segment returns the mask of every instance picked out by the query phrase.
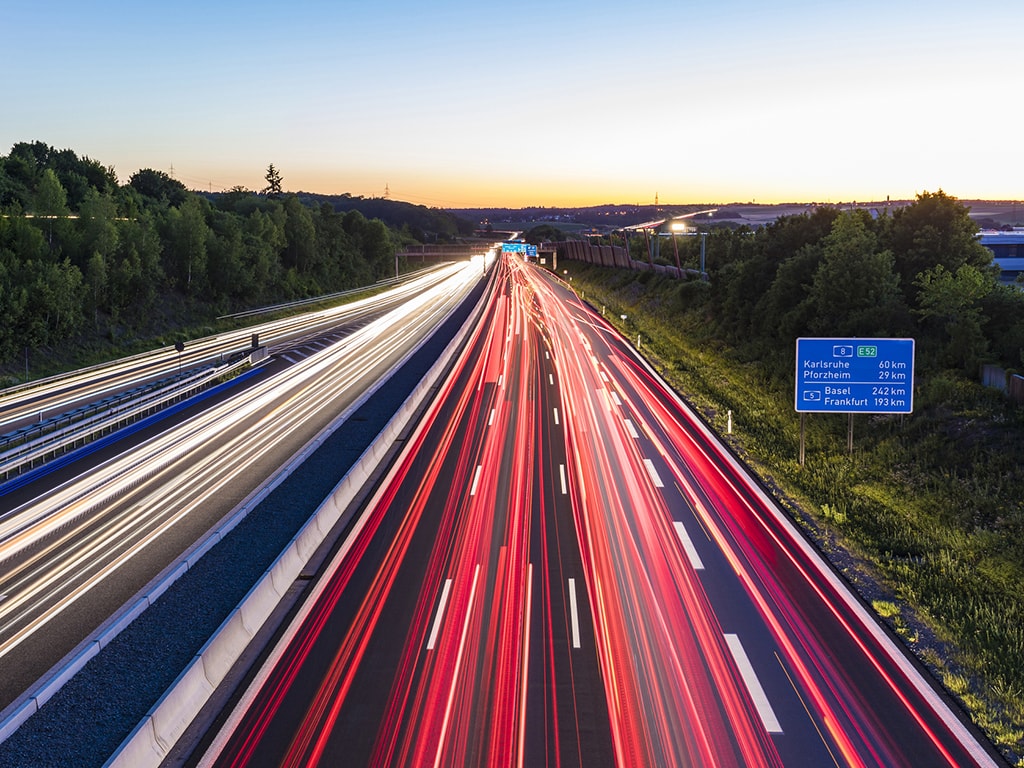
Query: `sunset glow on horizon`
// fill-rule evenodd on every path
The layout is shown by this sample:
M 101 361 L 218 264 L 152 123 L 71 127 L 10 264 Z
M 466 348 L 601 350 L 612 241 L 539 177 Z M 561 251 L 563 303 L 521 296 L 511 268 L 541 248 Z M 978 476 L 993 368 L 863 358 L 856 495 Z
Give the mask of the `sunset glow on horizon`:
M 356 6 L 308 0 L 285 6 L 263 2 L 205 5 L 190 0 L 161 8 L 109 1 L 88 5 L 61 1 L 7 9 L 8 30 L 45 30 L 46 34 L 11 34 L 1 52 L 8 108 L 0 125 L 0 156 L 18 141 L 41 141 L 114 167 L 122 183 L 140 168 L 161 169 L 196 190 L 261 189 L 270 162 L 281 172 L 285 190 L 399 199 L 441 208 L 550 206 L 651 203 L 804 202 L 901 199 L 940 189 L 961 199 L 1024 199 L 1014 96 L 1020 84 L 1016 34 L 1024 7 L 1008 0 L 833 4 L 791 0 L 769 6 L 748 0 L 708 4 L 658 1 L 482 4 L 450 0 L 427 6 L 398 0 Z

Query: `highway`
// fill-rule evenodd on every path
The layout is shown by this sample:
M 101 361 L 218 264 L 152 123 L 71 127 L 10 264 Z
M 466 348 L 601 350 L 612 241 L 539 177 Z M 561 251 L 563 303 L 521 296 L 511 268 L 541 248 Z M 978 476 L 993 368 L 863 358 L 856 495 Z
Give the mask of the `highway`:
M 605 322 L 565 287 L 517 259 L 504 259 L 484 319 L 441 394 L 346 536 L 310 596 L 257 668 L 224 721 L 192 758 L 198 765 L 749 766 L 999 766 L 999 760 L 739 463 Z
M 188 341 L 180 355 L 172 345 L 108 363 L 78 370 L 4 390 L 0 399 L 0 436 L 19 428 L 61 415 L 116 394 L 175 377 L 180 372 L 216 365 L 231 355 L 250 350 L 253 333 L 272 355 L 285 352 L 310 339 L 321 339 L 343 327 L 367 322 L 395 308 L 408 298 L 445 279 L 446 273 L 433 268 L 414 273 L 386 292 L 321 310 L 294 315 L 229 332 Z
M 0 707 L 8 704 L 218 522 L 367 391 L 421 341 L 481 277 L 481 266 L 465 262 L 440 269 L 372 300 L 290 321 L 268 334 L 277 346 L 276 355 L 251 371 L 242 384 L 229 386 L 210 400 L 146 427 L 0 498 Z M 142 376 L 135 365 L 125 365 L 102 380 Z

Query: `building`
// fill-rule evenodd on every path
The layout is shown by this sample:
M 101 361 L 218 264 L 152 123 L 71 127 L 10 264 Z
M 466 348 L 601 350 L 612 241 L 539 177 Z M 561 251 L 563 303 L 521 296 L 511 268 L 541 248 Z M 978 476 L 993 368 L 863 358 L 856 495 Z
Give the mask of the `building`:
M 1024 274 L 1024 229 L 1017 228 L 1012 231 L 1003 231 L 985 230 L 980 233 L 980 243 L 993 252 L 993 261 L 1000 267 L 1000 281 L 1006 283 L 1016 283 L 1019 277 Z

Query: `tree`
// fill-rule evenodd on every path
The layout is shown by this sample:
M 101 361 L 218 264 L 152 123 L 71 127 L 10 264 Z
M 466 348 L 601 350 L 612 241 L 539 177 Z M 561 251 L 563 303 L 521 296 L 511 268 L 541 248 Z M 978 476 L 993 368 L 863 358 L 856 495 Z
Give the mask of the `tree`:
M 923 192 L 913 204 L 897 210 L 893 216 L 888 247 L 893 251 L 897 270 L 901 278 L 901 287 L 908 305 L 913 306 L 919 295 L 916 285 L 920 273 L 941 266 L 953 274 L 964 264 L 983 270 L 992 263 L 992 254 L 977 241 L 978 226 L 969 217 L 969 210 L 954 197 L 948 196 L 941 189 L 936 193 Z
M 184 203 L 188 195 L 187 189 L 182 183 L 172 178 L 164 172 L 151 169 L 141 169 L 131 176 L 129 180 L 129 185 L 143 195 L 158 201 L 163 201 L 172 206 L 179 206 Z
M 255 210 L 245 220 L 243 226 L 243 266 L 250 275 L 254 286 L 254 294 L 248 298 L 253 303 L 276 295 L 281 279 L 281 268 L 280 253 L 285 245 L 284 222 L 277 219 L 274 212 Z
M 211 220 L 211 228 L 215 236 L 211 238 L 207 256 L 208 277 L 212 295 L 215 300 L 251 297 L 253 291 L 253 276 L 243 265 L 244 246 L 241 219 L 237 216 L 214 210 Z
M 9 159 L 0 157 L 0 210 L 9 209 L 16 205 L 23 206 L 27 197 L 27 187 L 8 171 L 8 166 L 13 164 Z
M 916 313 L 925 321 L 933 320 L 941 323 L 946 334 L 945 347 L 945 362 L 960 367 L 965 373 L 974 374 L 987 353 L 988 343 L 982 331 L 983 316 L 979 302 L 994 288 L 994 278 L 970 265 L 963 264 L 954 272 L 941 265 L 923 271 L 916 282 L 918 293 Z
M 99 311 L 107 306 L 108 276 L 108 268 L 106 259 L 101 252 L 95 251 L 86 264 L 85 277 L 85 285 L 88 298 L 87 302 L 91 305 L 94 326 L 99 328 Z
M 118 243 L 117 211 L 115 201 L 108 195 L 102 195 L 90 188 L 80 206 L 82 233 L 82 250 L 86 253 L 99 253 L 108 259 L 116 250 Z
M 814 309 L 811 331 L 825 335 L 852 336 L 869 336 L 894 333 L 904 315 L 899 290 L 899 279 L 894 270 L 894 260 L 891 251 L 878 251 L 877 239 L 868 226 L 870 220 L 866 211 L 846 211 L 836 218 L 830 233 L 823 241 L 823 259 L 814 274 L 808 297 Z
M 60 262 L 50 260 L 25 262 L 22 283 L 27 288 L 27 305 L 25 314 L 24 343 L 36 346 L 46 345 L 68 338 L 78 331 L 81 325 L 83 280 L 81 272 L 68 258 Z
M 33 198 L 33 207 L 36 214 L 40 216 L 64 216 L 68 214 L 66 191 L 52 169 L 46 169 L 43 173 Z
M 47 219 L 47 240 L 52 249 L 53 243 L 53 218 L 58 217 L 64 217 L 68 214 L 66 193 L 64 189 L 53 170 L 48 168 L 43 173 L 33 199 L 33 205 L 36 215 Z
M 168 240 L 169 252 L 168 257 L 171 267 L 171 273 L 178 287 L 189 295 L 197 295 L 205 285 L 207 258 L 207 240 L 210 233 L 199 198 L 191 194 L 179 208 L 171 208 L 168 212 L 169 234 Z
M 809 334 L 816 310 L 808 297 L 815 275 L 823 260 L 822 249 L 820 245 L 805 245 L 792 256 L 779 265 L 774 278 L 768 290 L 757 304 L 753 314 L 759 321 L 756 326 L 761 336 L 774 342 L 777 348 L 789 350 L 797 337 Z
M 280 197 L 282 193 L 282 184 L 283 180 L 279 172 L 272 162 L 268 168 L 265 177 L 267 185 L 262 191 L 263 194 L 275 199 Z
M 283 262 L 286 269 L 294 267 L 299 275 L 312 277 L 314 270 L 314 257 L 316 252 L 315 229 L 310 209 L 299 202 L 295 196 L 289 196 L 284 202 L 284 210 L 286 215 L 284 230 L 286 241 L 286 247 L 283 256 Z
M 985 319 L 984 330 L 992 352 L 1004 366 L 1016 368 L 1024 362 L 1024 292 L 1018 287 L 1009 285 L 997 284 L 980 301 L 981 311 Z
M 146 317 L 154 302 L 159 288 L 167 282 L 161 263 L 161 243 L 152 217 L 148 211 L 142 211 L 137 217 L 119 223 L 118 249 L 113 265 L 109 271 L 108 292 L 111 315 L 116 318 L 124 316 L 130 321 L 140 320 Z

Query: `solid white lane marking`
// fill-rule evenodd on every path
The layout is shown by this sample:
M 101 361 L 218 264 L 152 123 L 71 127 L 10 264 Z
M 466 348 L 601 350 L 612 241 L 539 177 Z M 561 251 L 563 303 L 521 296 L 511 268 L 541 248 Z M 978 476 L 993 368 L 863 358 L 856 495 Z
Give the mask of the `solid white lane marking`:
M 437 768 L 441 765 L 446 743 L 447 734 L 453 711 L 455 694 L 459 689 L 460 673 L 473 611 L 480 568 L 479 563 L 475 570 L 458 648 L 452 677 L 453 682 L 450 688 L 440 731 L 438 746 L 433 765 Z
M 532 611 L 532 562 L 529 562 L 527 570 L 527 575 L 525 609 L 524 626 L 522 641 L 522 657 L 520 665 L 521 670 L 529 670 L 530 646 L 530 626 Z M 528 685 L 530 676 L 522 673 L 519 703 L 521 713 L 527 711 L 527 701 Z M 526 731 L 526 717 L 520 717 L 518 753 L 521 757 L 525 753 Z
M 678 536 L 689 559 L 694 570 L 702 570 L 704 566 L 685 528 L 682 522 L 674 521 L 674 525 Z
M 559 425 L 559 419 L 558 410 L 556 407 L 554 410 L 553 408 L 554 415 L 554 419 L 555 425 Z
M 475 471 L 470 491 L 470 495 L 472 496 L 476 494 L 480 476 L 482 469 L 482 465 L 478 465 Z
M 769 733 L 783 733 L 782 729 L 754 670 L 737 635 L 733 634 L 725 634 L 724 636 L 764 726 Z
M 561 490 L 563 495 L 567 494 L 567 484 L 565 468 L 565 464 L 560 464 L 559 468 L 561 484 Z
M 632 422 L 629 418 L 624 420 L 627 431 L 633 439 L 637 439 L 640 437 Z
M 488 423 L 488 427 L 489 426 L 493 425 L 493 423 L 495 416 L 495 410 L 493 407 L 490 412 Z
M 445 609 L 449 596 L 452 581 L 449 577 L 445 582 L 440 600 L 432 627 L 426 646 L 427 650 L 432 650 L 434 649 Z
M 665 487 L 658 472 L 653 463 L 650 459 L 644 459 L 643 461 L 652 482 L 656 487 L 660 488 Z
M 622 403 L 615 390 L 610 390 L 612 399 L 616 406 L 621 406 Z
M 568 584 L 572 641 L 572 646 L 577 649 L 581 647 L 580 641 L 578 612 L 575 582 L 575 578 L 568 578 Z

